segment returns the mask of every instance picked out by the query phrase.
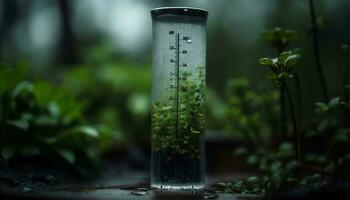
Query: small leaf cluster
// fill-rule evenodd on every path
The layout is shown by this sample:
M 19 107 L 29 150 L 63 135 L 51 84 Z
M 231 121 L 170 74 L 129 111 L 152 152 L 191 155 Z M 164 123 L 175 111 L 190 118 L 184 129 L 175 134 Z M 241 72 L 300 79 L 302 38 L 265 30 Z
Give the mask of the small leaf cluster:
M 250 177 L 246 180 L 236 180 L 226 183 L 218 183 L 223 186 L 224 186 L 225 190 L 224 189 L 225 192 L 237 194 L 242 195 L 248 194 L 251 195 L 261 195 L 260 186 L 259 188 L 257 184 L 258 178 L 259 177 L 254 176 Z M 255 197 L 259 197 L 257 196 L 252 196 Z M 257 198 L 253 198 L 251 199 L 255 199 Z
M 336 173 L 344 178 L 350 179 L 350 171 L 348 167 L 350 164 L 350 152 L 348 149 L 348 145 L 350 145 L 350 118 L 347 114 L 350 110 L 350 102 L 343 99 L 339 97 L 334 97 L 327 103 L 318 102 L 315 104 L 316 108 L 316 120 L 317 126 L 315 131 L 308 132 L 307 137 L 313 138 L 317 137 L 321 137 L 325 140 L 330 142 L 330 146 L 328 150 L 329 155 L 325 154 L 316 154 L 312 155 L 310 153 L 307 157 L 308 162 L 326 166 L 325 170 L 329 173 Z
M 111 135 L 112 131 L 106 127 L 100 126 L 91 126 L 86 123 L 82 114 L 84 111 L 84 104 L 76 100 L 74 96 L 61 88 L 53 85 L 45 81 L 38 81 L 32 82 L 26 79 L 28 67 L 22 63 L 13 68 L 2 66 L 0 68 L 0 149 L 1 157 L 9 162 L 23 158 L 39 158 L 46 161 L 59 162 L 63 161 L 75 167 L 79 172 L 84 173 L 89 169 L 96 169 L 98 161 L 99 146 L 105 135 Z
M 298 38 L 298 34 L 296 31 L 284 29 L 279 27 L 277 27 L 275 28 L 270 30 L 266 30 L 261 33 L 264 38 L 264 39 L 268 41 L 270 45 L 276 49 L 281 50 L 285 49 L 288 44 Z
M 346 123 L 346 118 L 344 115 L 344 109 L 348 109 L 349 105 L 349 103 L 344 101 L 339 97 L 333 97 L 328 103 L 316 102 L 315 105 L 316 112 L 318 119 L 319 123 L 317 127 L 317 130 L 321 133 L 327 134 L 328 131 L 332 130 L 337 129 L 340 127 L 344 127 Z
M 276 80 L 290 78 L 294 77 L 291 73 L 292 68 L 297 64 L 300 58 L 300 49 L 296 49 L 289 51 L 283 52 L 276 58 L 262 58 L 259 60 L 260 64 L 264 65 L 269 67 L 273 73 L 272 75 L 268 77 L 269 79 Z
M 247 163 L 252 166 L 256 166 L 262 174 L 261 176 L 253 178 L 254 182 L 250 181 L 254 185 L 249 193 L 257 194 L 262 197 L 267 197 L 267 195 L 272 194 L 285 188 L 297 185 L 296 173 L 299 163 L 294 159 L 293 148 L 294 148 L 292 144 L 288 142 L 282 142 L 276 150 L 262 147 L 264 146 L 259 147 L 255 150 L 251 151 L 244 147 L 237 148 L 234 153 L 239 156 L 243 155 L 247 156 Z
M 201 154 L 201 141 L 204 135 L 205 116 L 204 112 L 205 108 L 205 72 L 203 67 L 198 67 L 197 73 L 193 75 L 189 72 L 185 70 L 181 71 L 181 76 L 179 96 L 178 131 L 177 135 L 175 130 L 174 112 L 175 106 L 173 100 L 168 100 L 154 102 L 152 106 L 152 144 L 153 150 L 158 151 L 167 152 L 170 160 L 172 156 L 185 156 L 189 158 L 198 158 Z M 173 91 L 169 91 L 169 97 L 172 96 Z

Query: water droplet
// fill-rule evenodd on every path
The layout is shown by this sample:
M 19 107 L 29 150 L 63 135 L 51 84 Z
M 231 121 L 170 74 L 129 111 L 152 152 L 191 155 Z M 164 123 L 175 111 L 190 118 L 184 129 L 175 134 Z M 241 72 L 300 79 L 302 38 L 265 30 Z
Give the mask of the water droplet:
M 144 191 L 132 191 L 131 194 L 134 195 L 145 195 L 148 193 Z
M 192 41 L 193 40 L 189 39 L 188 38 L 187 43 L 192 43 Z
M 24 187 L 22 190 L 22 192 L 29 193 L 29 192 L 33 192 L 33 190 L 32 189 L 28 187 Z
M 149 188 L 145 188 L 141 187 L 136 189 L 139 191 L 147 191 L 151 189 Z
M 214 199 L 218 198 L 218 195 L 216 194 L 206 194 L 204 197 L 204 199 Z

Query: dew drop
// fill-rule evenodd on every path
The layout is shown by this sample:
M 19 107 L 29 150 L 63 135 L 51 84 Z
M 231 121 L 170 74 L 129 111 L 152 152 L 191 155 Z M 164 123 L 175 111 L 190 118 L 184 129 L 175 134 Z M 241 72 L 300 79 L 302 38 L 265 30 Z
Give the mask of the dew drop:
M 206 194 L 204 197 L 204 199 L 214 199 L 218 198 L 218 195 L 216 194 Z
M 134 195 L 145 195 L 148 193 L 145 191 L 132 191 L 131 194 Z
M 192 41 L 193 40 L 189 39 L 188 38 L 187 43 L 192 43 Z

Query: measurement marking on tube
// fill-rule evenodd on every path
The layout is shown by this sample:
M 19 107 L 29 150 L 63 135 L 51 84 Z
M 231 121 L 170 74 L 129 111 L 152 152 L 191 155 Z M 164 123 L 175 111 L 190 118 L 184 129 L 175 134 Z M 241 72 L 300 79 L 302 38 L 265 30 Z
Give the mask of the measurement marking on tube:
M 169 86 L 170 90 L 174 90 L 174 91 L 173 95 L 168 99 L 173 102 L 173 107 L 172 111 L 174 115 L 174 129 L 176 136 L 176 138 L 178 138 L 179 130 L 179 113 L 184 112 L 186 108 L 180 108 L 180 102 L 181 100 L 179 96 L 180 90 L 181 88 L 181 92 L 186 92 L 186 89 L 184 90 L 180 87 L 181 81 L 185 81 L 187 79 L 180 76 L 180 67 L 186 67 L 189 65 L 186 63 L 182 63 L 180 59 L 180 54 L 188 54 L 188 51 L 185 49 L 181 49 L 182 45 L 179 43 L 182 41 L 186 41 L 188 45 L 189 44 L 190 44 L 189 40 L 191 40 L 189 36 L 184 36 L 180 37 L 180 33 L 175 33 L 175 31 L 169 31 L 169 35 L 174 36 L 174 44 L 170 45 L 169 48 L 170 51 L 175 51 L 174 54 L 174 58 L 170 58 L 169 62 L 174 64 L 174 71 L 169 73 L 171 81 L 175 81 Z
M 179 53 L 179 33 L 177 33 L 176 36 L 175 44 L 176 44 L 175 63 L 175 70 L 176 82 L 177 88 L 176 86 L 176 91 L 175 98 L 176 96 L 175 107 L 176 111 L 175 116 L 175 127 L 176 139 L 178 136 L 179 126 L 178 128 L 179 122 L 178 123 L 179 117 L 179 85 L 180 81 L 179 72 L 179 58 L 180 60 Z

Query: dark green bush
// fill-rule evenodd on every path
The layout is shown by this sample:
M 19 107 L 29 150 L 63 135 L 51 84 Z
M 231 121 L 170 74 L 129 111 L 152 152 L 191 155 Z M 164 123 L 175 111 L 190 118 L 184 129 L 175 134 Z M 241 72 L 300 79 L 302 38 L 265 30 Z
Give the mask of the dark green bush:
M 83 114 L 85 106 L 83 102 L 79 101 L 70 93 L 65 90 L 61 87 L 53 85 L 45 81 L 39 80 L 32 82 L 27 79 L 27 66 L 22 63 L 15 67 L 11 67 L 0 66 L 0 125 L 1 129 L 0 138 L 0 146 L 1 156 L 9 162 L 13 160 L 17 160 L 21 158 L 37 158 L 59 162 L 63 159 L 67 163 L 72 164 L 79 172 L 84 173 L 88 170 L 97 168 L 101 150 L 106 149 L 110 142 L 115 139 L 116 133 L 112 130 L 106 127 L 98 125 L 89 125 L 84 119 Z
M 278 129 L 279 106 L 275 103 L 278 102 L 278 92 L 274 90 L 258 91 L 252 87 L 249 81 L 243 78 L 233 79 L 228 82 L 227 91 L 228 96 L 227 103 L 227 111 L 226 132 L 244 140 L 247 143 L 263 145 L 271 143 Z

